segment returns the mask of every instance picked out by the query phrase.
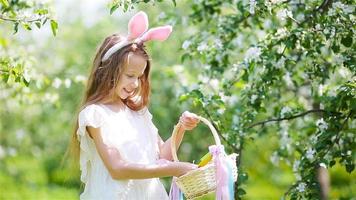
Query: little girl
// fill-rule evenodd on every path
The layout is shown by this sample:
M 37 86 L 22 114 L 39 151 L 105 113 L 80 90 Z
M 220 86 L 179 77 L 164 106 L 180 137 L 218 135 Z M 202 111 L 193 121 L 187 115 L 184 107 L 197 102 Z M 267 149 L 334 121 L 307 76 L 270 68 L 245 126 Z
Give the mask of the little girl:
M 155 126 L 152 122 L 152 116 L 147 108 L 149 101 L 150 88 L 149 75 L 151 66 L 149 57 L 145 49 L 144 43 L 150 40 L 158 40 L 162 41 L 168 38 L 172 30 L 171 26 L 158 27 L 147 31 L 148 25 L 147 15 L 143 12 L 139 12 L 129 22 L 129 33 L 127 37 L 120 36 L 116 34 L 107 37 L 101 45 L 97 52 L 93 63 L 93 67 L 89 78 L 84 102 L 78 117 L 77 129 L 73 136 L 74 143 L 80 150 L 81 181 L 85 184 L 84 192 L 80 195 L 80 199 L 109 200 L 113 199 L 134 200 L 164 200 L 169 198 L 158 177 L 180 176 L 191 170 L 195 169 L 197 165 L 181 162 L 172 162 L 171 151 L 171 138 L 164 143 L 159 135 Z M 180 144 L 185 131 L 193 129 L 199 121 L 194 113 L 184 112 L 179 121 L 180 131 L 175 142 L 177 147 Z

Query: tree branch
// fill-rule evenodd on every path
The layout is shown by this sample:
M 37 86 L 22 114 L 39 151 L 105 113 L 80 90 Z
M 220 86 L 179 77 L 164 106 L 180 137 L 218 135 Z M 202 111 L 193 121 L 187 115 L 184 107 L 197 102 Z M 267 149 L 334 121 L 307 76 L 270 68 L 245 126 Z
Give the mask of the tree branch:
M 313 109 L 302 113 L 288 117 L 272 119 L 267 120 L 255 123 L 247 127 L 247 129 L 249 129 L 255 126 L 262 125 L 263 125 L 270 122 L 277 121 L 289 120 L 304 116 L 310 113 L 323 112 L 327 112 L 326 110 L 318 109 Z
M 23 22 L 30 23 L 38 21 L 41 21 L 43 17 L 29 19 L 23 18 L 9 18 L 5 17 L 2 15 L 0 15 L 0 20 L 15 22 L 21 22 L 21 21 Z

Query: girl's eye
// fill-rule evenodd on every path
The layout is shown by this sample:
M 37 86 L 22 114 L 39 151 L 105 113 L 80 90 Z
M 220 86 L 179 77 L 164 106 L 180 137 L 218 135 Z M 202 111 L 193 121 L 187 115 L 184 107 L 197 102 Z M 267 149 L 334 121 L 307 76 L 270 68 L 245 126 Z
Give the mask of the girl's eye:
M 128 75 L 127 74 L 128 78 L 133 78 L 135 76 L 133 75 Z

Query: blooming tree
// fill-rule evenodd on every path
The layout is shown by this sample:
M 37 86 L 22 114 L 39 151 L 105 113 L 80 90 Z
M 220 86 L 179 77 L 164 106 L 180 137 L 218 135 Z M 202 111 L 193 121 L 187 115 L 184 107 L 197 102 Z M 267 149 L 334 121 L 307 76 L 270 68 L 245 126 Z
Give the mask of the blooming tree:
M 243 170 L 242 158 L 246 144 L 255 138 L 265 134 L 276 135 L 280 138 L 279 146 L 271 156 L 271 161 L 276 164 L 282 159 L 293 168 L 296 180 L 285 193 L 284 198 L 297 199 L 327 198 L 326 184 L 319 180 L 321 176 L 325 176 L 325 171 L 334 166 L 337 161 L 350 173 L 355 169 L 354 156 L 356 116 L 355 20 L 355 7 L 351 0 L 300 1 L 288 0 L 241 0 L 197 0 L 189 3 L 191 10 L 188 16 L 179 16 L 179 18 L 188 18 L 187 38 L 182 45 L 182 61 L 193 61 L 199 84 L 184 86 L 185 91 L 180 97 L 181 102 L 191 102 L 193 106 L 198 107 L 212 121 L 226 145 L 231 149 L 240 154 L 238 162 L 239 176 L 235 195 L 239 197 L 245 194 L 244 183 L 249 175 Z M 127 10 L 140 1 L 113 1 L 112 11 L 121 5 Z M 167 15 L 178 18 L 172 10 Z M 143 1 L 147 3 L 156 1 Z

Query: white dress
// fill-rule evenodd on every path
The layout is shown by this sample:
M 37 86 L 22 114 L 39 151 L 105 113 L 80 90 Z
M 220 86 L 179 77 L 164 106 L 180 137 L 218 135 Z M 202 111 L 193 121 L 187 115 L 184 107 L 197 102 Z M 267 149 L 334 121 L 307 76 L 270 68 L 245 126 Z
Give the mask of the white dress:
M 86 126 L 91 126 L 96 128 L 100 127 L 103 140 L 105 144 L 115 148 L 119 151 L 122 158 L 131 163 L 148 164 L 154 164 L 158 159 L 159 154 L 158 143 L 158 130 L 152 122 L 152 117 L 147 108 L 140 111 L 133 111 L 126 106 L 125 109 L 119 112 L 114 112 L 104 105 L 100 104 L 92 104 L 85 107 L 79 114 L 78 122 L 79 126 L 77 132 L 80 143 L 80 158 L 81 180 L 85 185 L 84 192 L 80 195 L 80 199 L 91 200 L 122 200 L 167 200 L 168 196 L 163 185 L 158 178 L 129 180 L 114 180 L 110 175 L 96 149 L 94 142 L 89 136 L 86 130 Z

